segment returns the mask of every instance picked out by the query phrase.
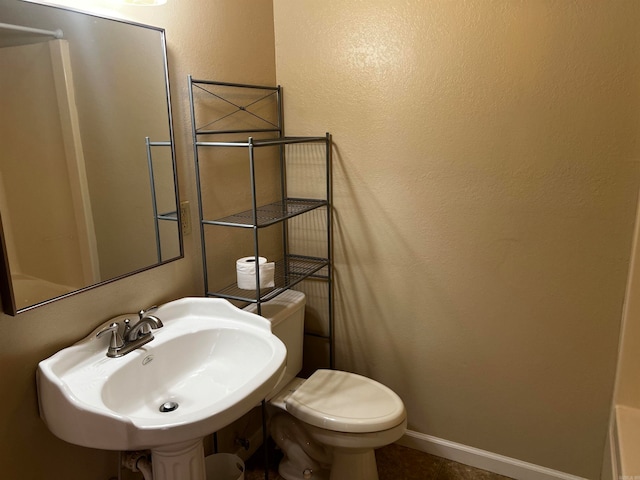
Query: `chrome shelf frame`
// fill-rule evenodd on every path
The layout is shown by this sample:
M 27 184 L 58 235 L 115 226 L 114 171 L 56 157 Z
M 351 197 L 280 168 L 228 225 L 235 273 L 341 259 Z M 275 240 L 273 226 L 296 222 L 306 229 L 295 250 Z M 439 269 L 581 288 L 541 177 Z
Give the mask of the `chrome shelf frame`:
M 301 137 L 284 135 L 282 107 L 282 88 L 278 86 L 263 86 L 195 79 L 189 74 L 188 79 L 196 180 L 199 213 L 205 295 L 241 302 L 257 304 L 257 312 L 261 314 L 261 304 L 274 298 L 281 293 L 307 279 L 318 279 L 327 282 L 328 335 L 321 337 L 327 340 L 329 348 L 329 366 L 334 369 L 334 336 L 332 214 L 332 174 L 331 165 L 332 143 L 331 135 Z M 260 257 L 259 234 L 261 229 L 280 224 L 282 229 L 282 260 L 276 262 L 275 286 L 271 288 L 260 288 L 260 274 L 256 272 L 256 290 L 240 290 L 235 283 L 219 290 L 212 291 L 209 287 L 209 272 L 207 263 L 206 236 L 218 227 L 244 228 L 252 233 L 255 258 Z M 202 199 L 202 188 L 200 148 L 246 148 L 250 174 L 251 208 L 222 218 L 215 219 L 205 218 Z M 287 195 L 285 145 L 316 143 L 324 146 L 326 181 L 324 198 L 292 198 Z M 290 253 L 289 245 L 289 219 L 323 208 L 326 212 L 326 257 L 320 258 Z M 256 172 L 257 152 L 263 147 L 277 147 L 280 163 L 280 200 L 266 205 L 258 205 L 256 183 Z M 218 112 L 207 119 L 197 118 L 194 91 L 221 106 Z M 275 111 L 268 109 L 269 119 L 259 113 L 263 100 L 275 103 Z M 239 129 L 234 121 L 248 127 Z M 204 110 L 209 114 L 217 109 Z M 237 95 L 226 95 L 227 90 Z M 319 336 L 312 333 L 306 335 Z

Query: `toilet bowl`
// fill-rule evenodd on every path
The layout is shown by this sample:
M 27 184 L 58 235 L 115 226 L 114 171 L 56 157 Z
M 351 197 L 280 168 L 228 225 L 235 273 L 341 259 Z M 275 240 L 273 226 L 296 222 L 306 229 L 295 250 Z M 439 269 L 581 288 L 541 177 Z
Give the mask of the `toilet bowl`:
M 394 442 L 401 438 L 406 429 L 406 410 L 400 397 L 387 387 L 367 377 L 343 371 L 319 369 L 306 380 L 295 376 L 302 369 L 302 346 L 303 340 L 305 295 L 300 292 L 289 290 L 261 306 L 262 315 L 271 321 L 273 333 L 281 339 L 287 348 L 287 364 L 284 376 L 267 398 L 271 436 L 285 454 L 279 466 L 279 474 L 286 480 L 378 480 L 374 450 Z M 246 308 L 255 312 L 255 305 Z

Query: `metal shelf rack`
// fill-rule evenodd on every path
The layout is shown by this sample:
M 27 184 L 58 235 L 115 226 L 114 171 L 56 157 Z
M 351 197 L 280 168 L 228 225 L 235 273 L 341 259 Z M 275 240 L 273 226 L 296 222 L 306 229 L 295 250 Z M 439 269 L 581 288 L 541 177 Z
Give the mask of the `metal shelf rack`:
M 328 335 L 307 332 L 307 335 L 326 339 L 329 347 L 329 367 L 334 368 L 332 262 L 332 226 L 331 135 L 302 137 L 288 137 L 284 135 L 282 108 L 282 90 L 280 86 L 261 86 L 193 79 L 190 74 L 188 78 L 200 225 L 205 291 L 207 296 L 213 296 L 247 304 L 254 302 L 260 315 L 261 304 L 308 279 L 319 280 L 327 283 L 327 301 Z M 236 282 L 212 291 L 207 258 L 207 236 L 213 234 L 217 226 L 244 229 L 252 236 L 253 254 L 256 258 L 260 256 L 259 234 L 263 229 L 279 225 L 282 229 L 281 258 L 275 262 L 275 287 L 260 288 L 259 270 L 256 275 L 256 290 L 239 289 Z M 251 191 L 251 208 L 219 218 L 206 218 L 203 207 L 203 188 L 201 170 L 204 163 L 215 161 L 215 157 L 202 158 L 201 150 L 210 149 L 245 149 L 249 170 L 249 187 Z M 315 144 L 324 149 L 324 175 L 326 182 L 322 198 L 301 198 L 290 196 L 287 187 L 287 147 L 298 144 Z M 316 211 L 324 218 L 326 255 L 319 256 L 291 252 L 290 230 L 299 226 L 290 224 L 290 220 Z M 262 147 L 272 147 L 278 150 L 280 175 L 280 200 L 259 205 L 257 190 L 256 167 L 258 152 Z

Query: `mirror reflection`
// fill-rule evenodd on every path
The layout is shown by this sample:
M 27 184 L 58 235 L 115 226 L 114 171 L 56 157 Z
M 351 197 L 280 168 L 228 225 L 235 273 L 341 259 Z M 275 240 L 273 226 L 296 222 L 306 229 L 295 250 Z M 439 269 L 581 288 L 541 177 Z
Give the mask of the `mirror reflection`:
M 13 0 L 0 0 L 0 157 L 0 214 L 4 246 L 2 302 L 5 312 L 13 314 L 57 298 L 178 258 L 182 255 L 164 36 L 163 30 L 54 7 Z

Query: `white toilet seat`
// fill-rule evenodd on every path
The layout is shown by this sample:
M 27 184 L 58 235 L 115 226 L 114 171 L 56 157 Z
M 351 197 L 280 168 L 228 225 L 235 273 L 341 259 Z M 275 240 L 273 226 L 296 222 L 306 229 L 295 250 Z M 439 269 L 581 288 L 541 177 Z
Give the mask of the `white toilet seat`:
M 310 425 L 335 432 L 356 433 L 373 433 L 393 429 L 406 421 L 406 412 L 403 402 L 397 394 L 387 387 L 369 378 L 352 373 L 333 370 L 318 370 L 283 399 L 287 411 L 300 420 Z

